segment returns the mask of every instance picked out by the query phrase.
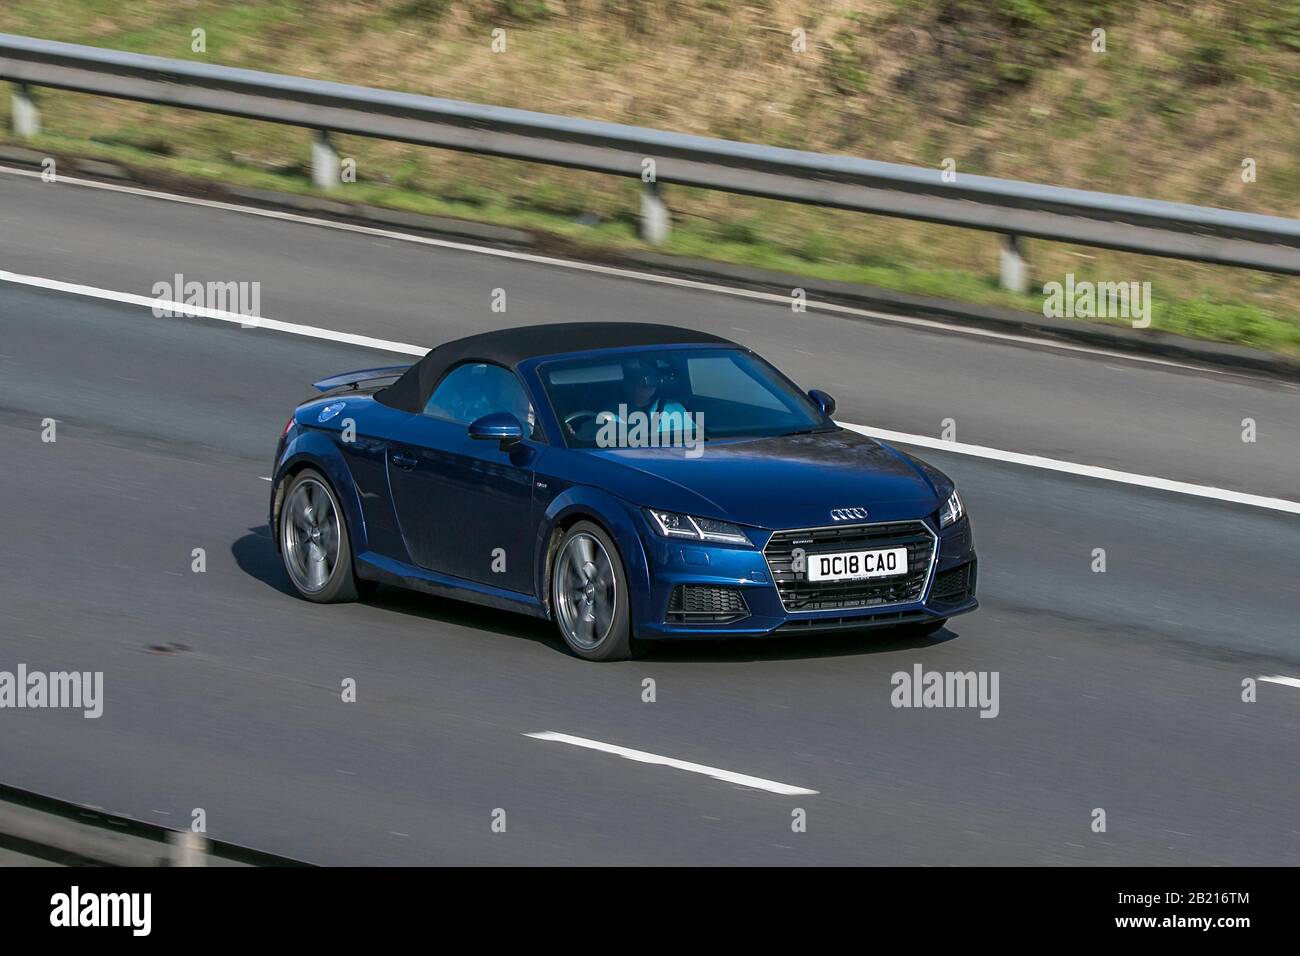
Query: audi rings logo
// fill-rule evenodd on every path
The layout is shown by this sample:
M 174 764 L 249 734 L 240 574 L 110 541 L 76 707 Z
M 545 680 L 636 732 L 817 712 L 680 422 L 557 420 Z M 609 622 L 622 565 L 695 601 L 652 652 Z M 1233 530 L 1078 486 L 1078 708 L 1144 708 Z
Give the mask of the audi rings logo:
M 862 520 L 868 518 L 868 513 L 867 509 L 859 507 L 852 507 L 848 508 L 839 508 L 830 510 L 830 514 L 833 521 Z

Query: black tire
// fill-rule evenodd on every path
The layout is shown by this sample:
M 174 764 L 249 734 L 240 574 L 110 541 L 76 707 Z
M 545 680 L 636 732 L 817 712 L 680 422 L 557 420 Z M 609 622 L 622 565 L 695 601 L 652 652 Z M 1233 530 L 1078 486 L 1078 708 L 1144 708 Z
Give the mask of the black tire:
M 564 534 L 556 551 L 550 574 L 550 590 L 552 615 L 567 647 L 578 657 L 592 661 L 626 660 L 632 656 L 631 619 L 626 576 L 618 549 L 603 529 L 590 521 L 579 521 Z M 580 585 L 584 573 L 572 562 L 583 558 L 584 541 L 593 543 L 590 564 L 595 574 L 589 579 L 588 598 L 576 597 L 584 591 Z M 603 582 L 601 559 L 607 560 L 613 579 L 608 585 Z M 605 614 L 600 610 L 600 598 L 613 598 L 612 613 Z M 592 623 L 590 639 L 584 639 L 584 624 Z M 602 627 L 601 620 L 608 617 L 608 624 Z
M 295 474 L 286 487 L 277 531 L 283 565 L 291 584 L 300 597 L 316 603 L 343 603 L 357 600 L 363 594 L 373 593 L 376 584 L 355 578 L 353 557 L 346 519 L 332 485 L 321 473 L 309 467 Z M 311 509 L 317 522 L 324 520 L 324 504 L 326 500 L 334 518 L 336 547 L 331 548 L 329 540 L 307 540 L 290 509 L 296 506 L 300 494 L 309 496 L 307 500 L 316 503 Z M 335 555 L 327 571 L 314 569 L 316 564 L 324 564 L 331 550 Z M 318 563 L 312 556 L 318 551 L 326 557 Z M 318 583 L 314 578 L 319 575 L 323 579 Z

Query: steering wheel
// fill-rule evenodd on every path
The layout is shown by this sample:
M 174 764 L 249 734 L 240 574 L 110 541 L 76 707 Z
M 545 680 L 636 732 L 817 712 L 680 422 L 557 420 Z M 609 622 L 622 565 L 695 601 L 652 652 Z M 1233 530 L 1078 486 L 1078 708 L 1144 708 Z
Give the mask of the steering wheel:
M 600 413 L 590 410 L 579 410 L 570 413 L 564 417 L 563 421 L 570 433 L 576 436 L 580 430 L 577 423 L 589 419 L 594 423 Z

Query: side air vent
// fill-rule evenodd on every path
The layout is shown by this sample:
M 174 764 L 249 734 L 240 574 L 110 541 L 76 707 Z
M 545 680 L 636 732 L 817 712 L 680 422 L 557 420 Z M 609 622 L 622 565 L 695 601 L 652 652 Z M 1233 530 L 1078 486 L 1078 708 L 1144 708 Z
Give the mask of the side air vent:
M 728 624 L 750 616 L 750 611 L 740 589 L 735 587 L 695 585 L 677 585 L 671 593 L 666 619 L 667 623 L 688 624 Z

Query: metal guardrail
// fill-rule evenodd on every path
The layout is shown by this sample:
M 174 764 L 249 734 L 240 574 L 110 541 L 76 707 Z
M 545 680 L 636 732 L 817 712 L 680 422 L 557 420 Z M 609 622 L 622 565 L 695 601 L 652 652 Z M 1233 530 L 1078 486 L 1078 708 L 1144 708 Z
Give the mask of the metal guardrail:
M 73 866 L 301 866 L 307 864 L 233 844 L 211 840 L 202 834 L 170 829 L 0 784 L 0 865 L 27 865 L 39 863 Z
M 252 118 L 315 129 L 314 168 L 319 185 L 338 185 L 338 162 L 327 137 L 333 131 L 594 171 L 643 180 L 642 233 L 655 242 L 666 237 L 668 218 L 658 186 L 667 183 L 826 206 L 1003 234 L 1003 285 L 1023 289 L 1028 279 L 1018 239 L 1028 237 L 1289 274 L 1300 274 L 1300 220 L 964 174 L 947 183 L 941 170 L 723 140 L 85 46 L 0 34 L 0 79 L 15 81 L 14 123 L 27 137 L 39 131 L 39 117 L 30 87 L 48 87 Z M 647 160 L 653 160 L 653 176 L 646 182 Z

